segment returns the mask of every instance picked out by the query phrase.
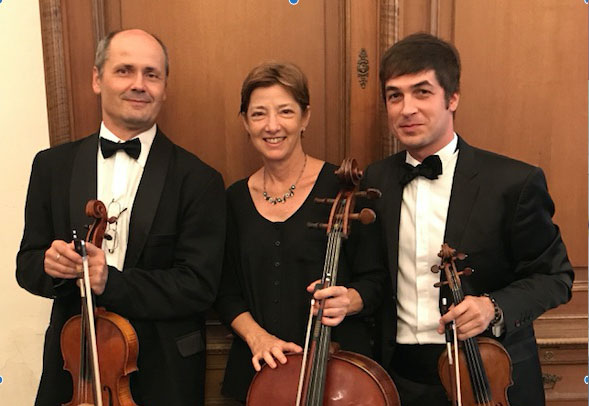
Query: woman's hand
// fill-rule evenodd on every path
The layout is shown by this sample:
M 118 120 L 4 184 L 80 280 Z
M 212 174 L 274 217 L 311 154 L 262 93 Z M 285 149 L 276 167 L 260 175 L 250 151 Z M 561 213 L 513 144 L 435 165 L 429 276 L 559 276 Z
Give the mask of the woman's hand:
M 336 326 L 341 323 L 347 314 L 355 313 L 360 310 L 352 309 L 351 306 L 353 301 L 351 296 L 359 296 L 357 292 L 353 289 L 349 289 L 343 286 L 334 286 L 323 289 L 317 290 L 313 296 L 316 300 L 315 304 L 314 313 L 316 316 L 320 305 L 320 301 L 324 301 L 325 303 L 322 320 L 322 324 L 329 326 Z M 309 293 L 313 293 L 315 289 L 315 285 L 321 282 L 318 280 L 310 284 L 306 288 Z
M 270 334 L 255 321 L 249 312 L 245 312 L 238 315 L 231 323 L 232 328 L 248 345 L 252 354 L 252 363 L 255 370 L 259 372 L 261 368 L 260 361 L 262 359 L 273 369 L 277 367 L 276 359 L 282 364 L 286 363 L 287 359 L 284 352 L 302 352 L 302 348 L 298 345 L 292 342 L 286 342 Z
M 276 359 L 282 364 L 286 363 L 287 359 L 284 353 L 289 352 L 302 352 L 302 348 L 298 345 L 292 342 L 286 342 L 269 333 L 262 329 L 262 331 L 248 339 L 247 343 L 253 355 L 252 358 L 252 363 L 256 371 L 260 371 L 261 367 L 260 362 L 262 359 L 273 369 L 277 367 Z

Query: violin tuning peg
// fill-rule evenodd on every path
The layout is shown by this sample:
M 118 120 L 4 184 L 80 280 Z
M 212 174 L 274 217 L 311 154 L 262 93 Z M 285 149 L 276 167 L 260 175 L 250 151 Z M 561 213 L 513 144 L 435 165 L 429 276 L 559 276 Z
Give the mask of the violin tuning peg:
M 431 268 L 431 272 L 434 273 L 438 273 L 440 271 L 440 267 L 437 265 L 433 265 Z
M 306 224 L 308 228 L 319 229 L 327 229 L 327 224 L 314 222 L 307 222 L 307 224 Z
M 456 257 L 458 260 L 462 260 L 466 259 L 467 255 L 467 254 L 462 253 L 458 253 L 457 252 Z
M 105 233 L 103 238 L 108 241 L 110 241 L 114 238 L 109 234 L 107 234 Z
M 461 272 L 462 275 L 466 276 L 470 276 L 474 271 L 474 269 L 469 267 L 465 267 Z

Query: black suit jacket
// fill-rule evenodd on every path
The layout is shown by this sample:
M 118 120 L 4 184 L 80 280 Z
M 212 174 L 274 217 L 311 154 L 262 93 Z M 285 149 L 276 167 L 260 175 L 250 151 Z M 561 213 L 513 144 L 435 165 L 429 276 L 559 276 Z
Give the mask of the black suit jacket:
M 503 156 L 469 146 L 465 141 L 459 138 L 459 154 L 454 176 L 447 218 L 444 242 L 469 256 L 459 266 L 470 266 L 476 270 L 471 276 L 462 278 L 462 285 L 465 295 L 491 294 L 504 312 L 505 333 L 500 340 L 511 356 L 514 364 L 514 379 L 518 386 L 516 364 L 538 356 L 532 322 L 545 311 L 570 299 L 573 274 L 558 227 L 553 224 L 554 205 L 548 193 L 542 169 Z M 380 360 L 386 368 L 389 364 L 394 350 L 396 334 L 396 287 L 398 264 L 399 221 L 403 190 L 399 180 L 399 168 L 406 161 L 404 151 L 367 167 L 364 181 L 365 185 L 380 188 L 384 196 L 374 203 L 380 225 L 382 250 L 390 279 L 380 315 L 377 344 Z M 541 387 L 539 371 L 522 371 L 536 376 L 534 384 Z
M 129 228 L 129 237 L 123 272 L 111 267 L 104 293 L 97 297 L 97 304 L 130 320 L 137 333 L 139 342 L 138 372 L 132 374 L 131 385 L 136 404 L 181 406 L 203 404 L 205 349 L 204 313 L 214 300 L 219 282 L 223 251 L 226 213 L 223 181 L 220 174 L 190 153 L 175 145 L 159 130 L 152 145 L 133 205 Z M 90 223 L 83 210 L 87 201 L 96 198 L 96 165 L 99 137 L 95 134 L 84 139 L 40 152 L 34 160 L 25 210 L 25 230 L 17 260 L 17 279 L 20 285 L 34 294 L 54 299 L 51 317 L 45 340 L 43 370 L 36 405 L 54 406 L 70 401 L 72 394 L 72 383 L 68 372 L 64 371 L 60 347 L 60 334 L 63 324 L 72 316 L 80 312 L 79 290 L 72 280 L 55 280 L 44 273 L 44 253 L 54 239 L 71 240 L 72 229 L 77 230 L 78 236 L 86 236 L 84 225 Z

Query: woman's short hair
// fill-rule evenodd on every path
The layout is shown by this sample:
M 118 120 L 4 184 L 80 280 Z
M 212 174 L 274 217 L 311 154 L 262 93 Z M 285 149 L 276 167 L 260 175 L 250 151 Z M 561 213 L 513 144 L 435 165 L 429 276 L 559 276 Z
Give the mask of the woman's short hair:
M 247 76 L 242 84 L 241 95 L 240 113 L 245 114 L 249 106 L 251 95 L 254 90 L 261 87 L 269 87 L 275 85 L 279 85 L 285 88 L 292 96 L 299 105 L 304 113 L 309 105 L 310 99 L 307 79 L 305 75 L 299 67 L 292 63 L 286 62 L 267 62 L 259 65 L 252 69 Z

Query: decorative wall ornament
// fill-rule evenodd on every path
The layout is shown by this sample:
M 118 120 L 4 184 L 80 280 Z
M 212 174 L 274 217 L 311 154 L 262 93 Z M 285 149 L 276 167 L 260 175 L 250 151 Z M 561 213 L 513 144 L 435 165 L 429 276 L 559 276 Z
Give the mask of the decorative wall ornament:
M 368 55 L 365 49 L 361 48 L 358 56 L 357 67 L 357 75 L 359 83 L 362 89 L 365 88 L 368 81 L 369 67 Z
M 543 373 L 542 376 L 544 387 L 544 389 L 553 389 L 555 385 L 558 381 L 562 380 L 562 376 L 554 375 L 556 374 Z

